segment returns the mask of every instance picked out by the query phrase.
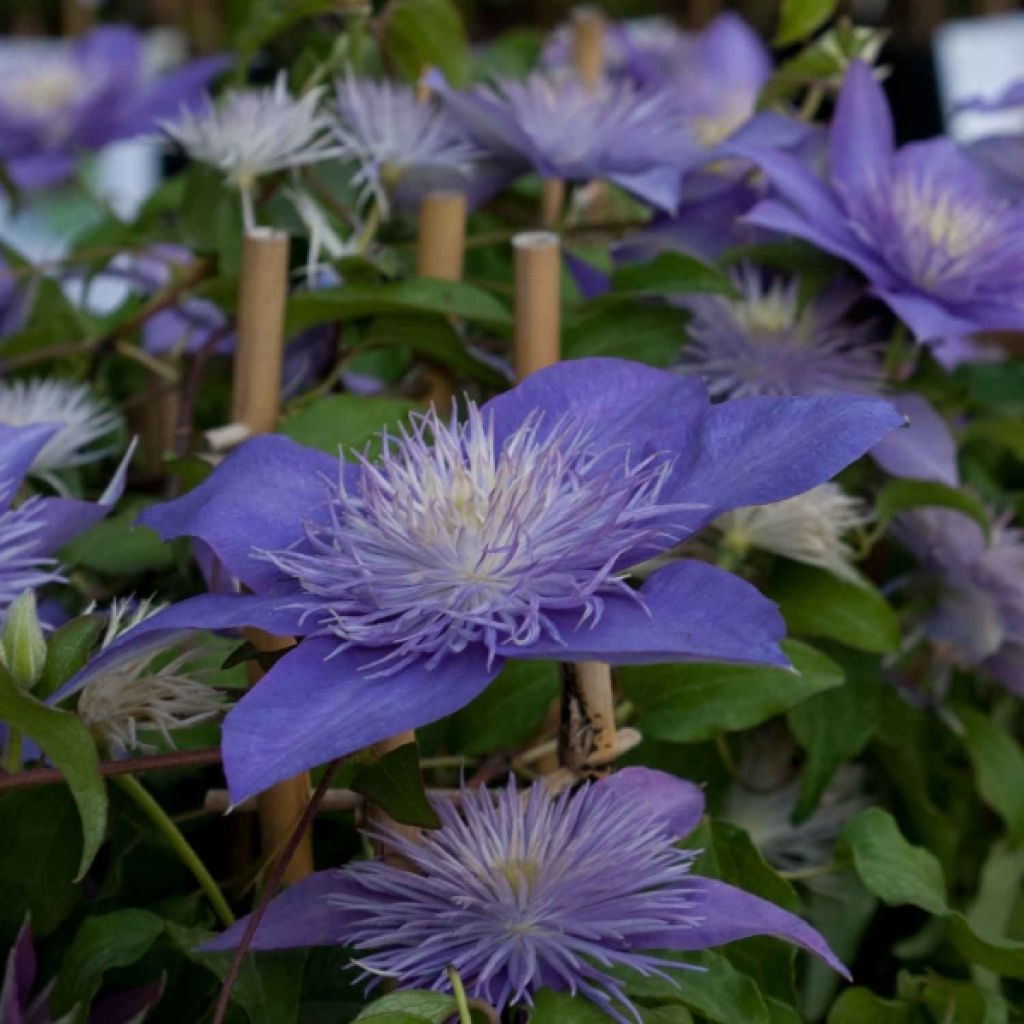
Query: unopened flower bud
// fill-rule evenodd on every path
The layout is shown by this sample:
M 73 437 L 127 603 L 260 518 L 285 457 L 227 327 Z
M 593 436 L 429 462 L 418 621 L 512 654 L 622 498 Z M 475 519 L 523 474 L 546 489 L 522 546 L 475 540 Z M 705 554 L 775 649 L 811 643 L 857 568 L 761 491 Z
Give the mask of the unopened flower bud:
M 0 658 L 17 686 L 26 691 L 35 687 L 42 675 L 45 665 L 47 652 L 45 638 L 38 617 L 34 591 L 26 590 L 8 609 L 0 635 Z

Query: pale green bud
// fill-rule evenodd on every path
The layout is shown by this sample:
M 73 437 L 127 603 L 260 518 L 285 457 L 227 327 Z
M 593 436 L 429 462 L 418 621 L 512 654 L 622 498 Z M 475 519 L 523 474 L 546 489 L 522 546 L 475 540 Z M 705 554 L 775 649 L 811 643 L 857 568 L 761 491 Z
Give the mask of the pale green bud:
M 6 669 L 17 686 L 24 690 L 31 690 L 39 682 L 45 666 L 47 650 L 44 634 L 38 618 L 35 594 L 30 590 L 23 593 L 7 610 L 0 636 L 0 656 Z

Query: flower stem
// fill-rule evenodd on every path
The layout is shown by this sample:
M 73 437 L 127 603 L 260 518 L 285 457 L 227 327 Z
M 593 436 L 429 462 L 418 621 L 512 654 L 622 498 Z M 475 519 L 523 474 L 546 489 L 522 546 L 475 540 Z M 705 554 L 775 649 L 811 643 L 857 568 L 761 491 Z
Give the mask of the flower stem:
M 463 983 L 458 971 L 454 966 L 449 966 L 447 972 L 451 983 L 459 1014 L 460 1024 L 472 1024 L 472 1017 Z
M 219 887 L 201 860 L 175 824 L 155 799 L 133 775 L 120 775 L 113 778 L 114 782 L 129 796 L 171 844 L 180 859 L 192 873 L 209 899 L 218 917 L 226 928 L 234 924 L 235 918 Z
M 18 730 L 11 728 L 8 734 L 8 742 L 5 754 L 5 766 L 8 773 L 14 774 L 21 772 L 23 756 L 23 734 Z

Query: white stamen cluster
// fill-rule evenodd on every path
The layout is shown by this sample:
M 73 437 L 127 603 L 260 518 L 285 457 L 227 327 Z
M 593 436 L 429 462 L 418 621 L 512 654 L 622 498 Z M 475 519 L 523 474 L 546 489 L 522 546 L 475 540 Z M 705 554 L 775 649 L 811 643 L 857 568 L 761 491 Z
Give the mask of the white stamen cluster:
M 845 538 L 847 534 L 868 524 L 871 519 L 862 500 L 845 494 L 836 483 L 825 483 L 809 491 L 781 502 L 732 510 L 716 521 L 726 547 L 741 554 L 753 547 L 828 570 L 840 577 L 855 582 L 860 579 L 852 564 L 856 553 Z

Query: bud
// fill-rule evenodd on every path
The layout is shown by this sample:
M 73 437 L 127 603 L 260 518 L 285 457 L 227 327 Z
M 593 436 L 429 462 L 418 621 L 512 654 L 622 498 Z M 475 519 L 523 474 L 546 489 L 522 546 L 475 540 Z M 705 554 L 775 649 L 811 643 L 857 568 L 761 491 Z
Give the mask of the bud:
M 8 608 L 0 636 L 0 658 L 16 685 L 23 690 L 31 690 L 39 682 L 45 666 L 47 650 L 45 638 L 38 617 L 34 591 L 27 590 Z

